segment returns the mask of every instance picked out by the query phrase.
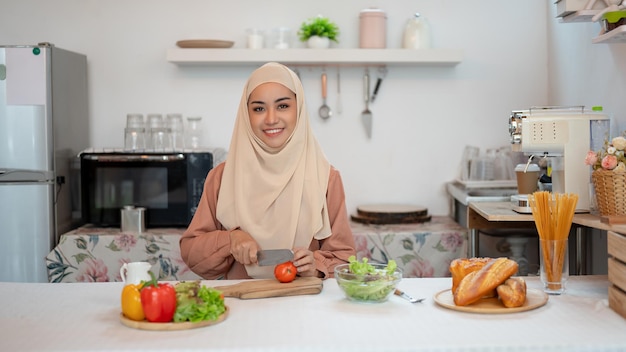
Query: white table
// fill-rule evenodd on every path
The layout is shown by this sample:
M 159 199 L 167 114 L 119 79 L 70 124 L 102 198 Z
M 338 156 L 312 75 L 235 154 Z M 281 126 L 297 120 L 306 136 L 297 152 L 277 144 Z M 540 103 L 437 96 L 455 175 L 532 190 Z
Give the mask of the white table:
M 0 297 L 4 298 L 0 312 L 0 345 L 4 351 L 153 350 L 264 351 L 485 351 L 626 351 L 626 321 L 607 306 L 607 280 L 605 276 L 580 276 L 570 279 L 567 295 L 551 296 L 545 306 L 532 311 L 500 315 L 487 315 L 459 312 L 439 307 L 432 299 L 433 294 L 450 287 L 450 278 L 423 278 L 403 279 L 399 286 L 416 297 L 429 297 L 424 303 L 412 304 L 396 296 L 381 304 L 356 303 L 346 300 L 333 279 L 325 280 L 322 294 L 251 300 L 225 299 L 231 311 L 226 320 L 217 325 L 182 331 L 147 331 L 128 328 L 119 322 L 121 283 L 0 283 Z M 535 276 L 527 279 L 530 287 L 538 289 L 539 283 Z M 203 281 L 207 285 L 227 284 L 225 281 Z

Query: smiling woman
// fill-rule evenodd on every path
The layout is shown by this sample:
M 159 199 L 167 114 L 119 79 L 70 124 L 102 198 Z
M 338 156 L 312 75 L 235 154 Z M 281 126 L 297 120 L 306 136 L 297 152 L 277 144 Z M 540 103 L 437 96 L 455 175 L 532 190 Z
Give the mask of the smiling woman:
M 259 85 L 250 95 L 248 103 L 248 112 L 250 119 L 250 124 L 254 134 L 263 142 L 269 146 L 275 148 L 279 148 L 284 144 L 294 131 L 297 119 L 296 100 L 295 94 L 286 87 L 278 83 L 270 82 Z
M 346 210 L 343 185 L 338 171 L 330 165 L 312 132 L 301 82 L 296 74 L 284 65 L 269 62 L 253 72 L 248 81 L 241 99 L 227 159 L 208 174 L 202 196 L 194 217 L 180 241 L 181 255 L 192 271 L 207 279 L 274 278 L 274 267 L 259 265 L 257 251 L 268 249 L 289 249 L 294 252 L 292 260 L 299 276 L 333 277 L 333 267 L 347 262 L 348 257 L 355 254 L 354 240 Z

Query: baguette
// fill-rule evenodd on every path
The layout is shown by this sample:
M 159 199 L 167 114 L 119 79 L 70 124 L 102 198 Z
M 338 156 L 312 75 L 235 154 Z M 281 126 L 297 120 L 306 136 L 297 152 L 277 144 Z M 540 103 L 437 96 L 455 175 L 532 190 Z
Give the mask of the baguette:
M 521 307 L 526 301 L 526 293 L 527 291 L 526 284 L 523 278 L 517 277 L 513 277 L 508 279 L 502 284 L 497 287 L 497 292 L 500 299 L 504 306 L 508 308 Z
M 457 258 L 452 261 L 449 268 L 452 278 L 452 293 L 456 292 L 458 286 L 462 279 L 470 273 L 479 270 L 487 264 L 492 258 Z
M 474 303 L 496 288 L 518 271 L 518 264 L 514 261 L 507 258 L 498 258 L 491 260 L 479 270 L 471 273 L 464 277 L 459 284 L 457 289 L 453 294 L 455 304 L 459 306 L 465 306 Z

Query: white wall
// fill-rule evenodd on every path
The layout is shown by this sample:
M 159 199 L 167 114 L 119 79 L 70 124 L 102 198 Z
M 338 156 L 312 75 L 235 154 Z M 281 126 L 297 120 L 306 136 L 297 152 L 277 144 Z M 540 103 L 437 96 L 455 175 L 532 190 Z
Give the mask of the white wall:
M 341 29 L 341 48 L 358 47 L 358 16 L 361 9 L 372 6 L 382 7 L 388 13 L 388 47 L 399 48 L 404 22 L 417 10 L 430 19 L 436 47 L 464 49 L 463 62 L 454 68 L 391 67 L 376 102 L 371 106 L 374 122 L 373 139 L 366 139 L 359 117 L 364 105 L 362 99 L 362 67 L 342 68 L 341 93 L 344 111 L 324 122 L 316 116 L 321 99 L 318 67 L 300 69 L 307 96 L 313 127 L 328 157 L 343 175 L 349 212 L 354 212 L 357 205 L 367 203 L 409 203 L 427 207 L 432 215 L 448 215 L 448 200 L 443 185 L 456 177 L 463 147 L 469 144 L 483 149 L 508 145 L 507 121 L 511 110 L 549 103 L 548 86 L 548 9 L 553 3 L 542 0 L 399 0 L 305 1 L 205 0 L 172 1 L 158 0 L 64 0 L 48 1 L 26 0 L 0 0 L 0 44 L 31 44 L 46 41 L 66 49 L 87 54 L 89 63 L 91 139 L 93 147 L 118 147 L 123 145 L 123 129 L 128 112 L 182 112 L 185 116 L 202 115 L 206 134 L 211 146 L 228 147 L 236 109 L 245 80 L 254 67 L 179 67 L 166 61 L 164 52 L 178 40 L 196 38 L 235 40 L 235 47 L 245 47 L 245 28 L 253 27 L 269 29 L 279 26 L 288 26 L 295 29 L 307 18 L 322 14 L 337 22 Z M 554 101 L 566 100 L 562 96 L 610 107 L 609 101 L 585 96 L 606 83 L 598 77 L 592 87 L 581 77 L 583 84 L 575 96 L 558 88 Z M 336 109 L 335 68 L 329 68 L 329 104 Z M 614 60 L 615 48 L 593 47 L 608 52 L 607 61 Z M 606 79 L 611 68 L 600 68 Z
M 606 113 L 612 117 L 611 135 L 616 136 L 626 129 L 626 44 L 592 44 L 592 39 L 599 34 L 601 27 L 599 23 L 560 23 L 555 17 L 557 12 L 552 5 L 549 10 L 548 33 L 549 37 L 548 44 L 550 61 L 549 66 L 549 104 L 554 105 L 583 105 L 588 106 L 601 105 Z M 587 250 L 592 253 L 589 265 L 591 273 L 603 274 L 607 272 L 607 236 L 605 231 L 593 230 L 589 236 Z
M 556 17 L 556 9 L 552 5 L 549 9 L 549 55 L 550 59 L 549 70 L 550 75 L 549 96 L 549 102 L 553 105 L 580 105 L 591 106 L 598 105 L 603 106 L 604 111 L 613 118 L 612 135 L 617 135 L 626 129 L 626 44 L 622 43 L 610 44 L 592 44 L 592 39 L 599 34 L 601 27 L 600 23 L 587 22 L 583 23 L 561 23 Z

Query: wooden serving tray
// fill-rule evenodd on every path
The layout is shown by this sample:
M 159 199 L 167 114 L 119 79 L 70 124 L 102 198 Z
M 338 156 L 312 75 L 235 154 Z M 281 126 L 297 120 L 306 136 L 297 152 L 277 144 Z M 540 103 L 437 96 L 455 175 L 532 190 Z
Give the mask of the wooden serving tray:
M 498 297 L 484 298 L 473 304 L 465 306 L 457 306 L 454 302 L 453 294 L 450 289 L 449 289 L 438 292 L 434 295 L 434 299 L 437 304 L 445 308 L 453 310 L 473 313 L 488 314 L 502 314 L 522 312 L 538 308 L 546 304 L 548 300 L 548 295 L 543 291 L 535 289 L 527 289 L 526 303 L 519 307 L 507 308 L 499 301 Z
M 137 321 L 126 318 L 121 312 L 120 315 L 120 321 L 124 326 L 142 330 L 165 331 L 184 330 L 204 327 L 220 323 L 228 317 L 229 309 L 226 305 L 226 310 L 217 320 L 211 321 L 210 320 L 193 323 L 194 322 L 181 322 L 177 323 L 173 322 L 162 323 L 154 322 L 148 322 L 147 320 Z

